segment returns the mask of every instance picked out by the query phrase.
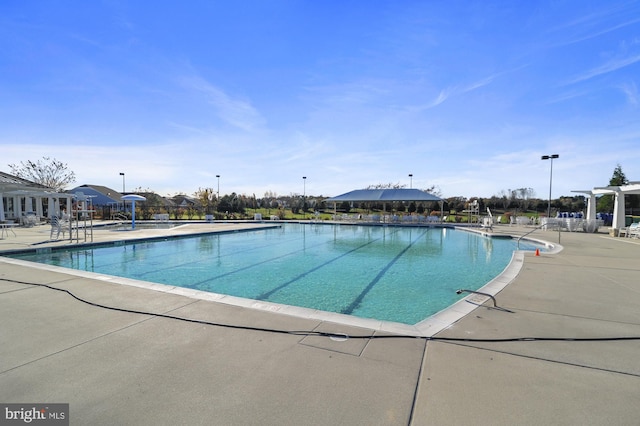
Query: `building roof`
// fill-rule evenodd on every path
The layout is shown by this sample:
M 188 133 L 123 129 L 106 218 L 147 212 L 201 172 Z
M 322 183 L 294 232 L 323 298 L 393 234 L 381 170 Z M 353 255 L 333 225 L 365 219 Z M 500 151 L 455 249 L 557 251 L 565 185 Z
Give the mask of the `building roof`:
M 196 206 L 201 206 L 202 203 L 196 198 L 187 196 L 183 194 L 179 194 L 169 199 L 172 203 L 181 207 Z
M 33 189 L 42 191 L 47 190 L 51 191 L 52 189 L 40 184 L 0 171 L 0 190 L 14 190 L 18 189 L 23 190 Z
M 92 204 L 98 206 L 113 204 L 121 202 L 122 194 L 110 188 L 101 185 L 84 184 L 67 191 L 72 194 L 80 192 L 92 198 Z
M 366 189 L 356 190 L 325 200 L 328 202 L 341 202 L 345 201 L 349 202 L 353 201 L 358 202 L 380 202 L 403 201 L 443 201 L 442 199 L 428 192 L 416 189 L 408 189 L 400 188 L 398 189 Z

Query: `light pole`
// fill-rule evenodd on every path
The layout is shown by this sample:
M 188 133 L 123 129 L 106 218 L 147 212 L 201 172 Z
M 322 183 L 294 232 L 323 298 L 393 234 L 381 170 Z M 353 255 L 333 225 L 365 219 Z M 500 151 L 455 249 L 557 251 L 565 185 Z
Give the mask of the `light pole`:
M 220 175 L 216 175 L 217 181 L 217 201 L 219 204 L 219 199 L 220 179 Z
M 306 191 L 306 176 L 303 176 L 303 203 L 302 207 L 303 213 L 303 219 L 306 218 L 305 209 Z
M 124 196 L 125 190 L 125 173 L 121 172 L 120 171 L 119 175 L 122 176 L 123 184 L 123 188 L 122 190 Z
M 540 160 L 550 160 L 550 179 L 549 192 L 548 209 L 547 218 L 550 219 L 551 204 L 552 190 L 552 186 L 553 164 L 553 159 L 555 159 L 559 158 L 559 154 L 554 154 L 550 155 L 543 155 Z
M 412 187 L 412 182 L 413 174 L 409 174 L 408 176 L 410 177 L 410 190 Z

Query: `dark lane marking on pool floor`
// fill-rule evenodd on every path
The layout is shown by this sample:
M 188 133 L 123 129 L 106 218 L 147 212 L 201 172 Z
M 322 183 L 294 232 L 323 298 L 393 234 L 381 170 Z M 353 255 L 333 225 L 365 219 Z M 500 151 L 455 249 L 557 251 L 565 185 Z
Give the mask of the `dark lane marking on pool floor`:
M 222 274 L 214 276 L 190 285 L 194 287 L 201 286 L 206 283 L 213 281 L 241 272 L 269 263 L 273 261 L 281 259 L 287 257 L 299 254 L 300 250 L 298 249 L 279 256 L 266 259 L 262 261 L 245 266 Z M 326 240 L 318 244 L 309 246 L 309 248 L 313 248 L 319 246 L 326 245 Z
M 192 261 L 179 263 L 171 263 L 173 257 L 164 252 L 150 256 L 146 253 L 157 244 L 167 242 L 166 241 L 146 241 L 112 247 L 97 247 L 95 250 L 102 250 L 106 249 L 117 250 L 119 254 L 130 254 L 126 259 L 119 256 L 117 260 L 96 264 L 94 258 L 94 248 L 90 248 L 60 253 L 66 255 L 62 265 L 56 262 L 42 262 L 42 263 L 99 273 L 117 276 L 123 276 L 117 272 L 112 267 L 117 266 L 119 270 L 128 265 L 137 264 L 142 261 L 149 266 L 149 271 L 131 274 L 129 278 L 142 279 L 150 275 L 157 275 L 159 272 L 203 263 L 203 258 L 198 258 Z M 221 258 L 240 255 L 250 252 L 277 245 L 292 244 L 304 239 L 297 237 L 275 243 L 264 244 L 246 249 L 231 251 L 224 254 L 218 254 L 217 258 Z M 211 238 L 217 240 L 223 235 L 217 235 L 204 236 L 200 238 Z M 84 260 L 84 267 L 80 269 L 81 260 Z M 159 265 L 152 269 L 153 265 Z M 20 255 L 15 258 L 21 259 Z
M 340 259 L 375 242 L 382 240 L 385 237 L 379 237 L 339 255 L 303 273 L 276 287 L 271 290 L 260 295 L 254 298 L 256 300 L 266 300 L 275 293 L 310 274 Z M 395 231 L 391 234 L 399 232 Z
M 426 230 L 418 237 L 414 241 L 410 241 L 410 243 L 383 268 L 381 270 L 376 276 L 349 306 L 342 310 L 341 313 L 344 314 L 351 315 L 353 311 L 359 307 L 363 300 L 369 292 L 398 260 L 418 241 L 426 234 Z
M 273 244 L 268 244 L 252 247 L 247 249 L 231 251 L 223 254 L 219 254 L 215 255 L 218 260 L 226 257 L 231 257 L 245 254 L 254 251 L 260 250 L 266 247 L 271 247 L 281 245 L 288 245 L 302 240 L 302 238 L 294 238 L 292 239 L 286 240 Z M 161 268 L 157 268 L 153 270 L 138 274 L 139 279 L 150 274 L 155 274 L 163 270 L 171 270 L 177 268 L 181 268 L 190 265 L 203 264 L 203 258 L 197 258 L 197 259 L 189 262 L 185 262 L 177 264 L 167 264 L 167 261 L 160 263 L 168 266 Z M 166 258 L 166 252 L 161 255 Z M 282 257 L 287 256 L 288 254 L 281 256 Z

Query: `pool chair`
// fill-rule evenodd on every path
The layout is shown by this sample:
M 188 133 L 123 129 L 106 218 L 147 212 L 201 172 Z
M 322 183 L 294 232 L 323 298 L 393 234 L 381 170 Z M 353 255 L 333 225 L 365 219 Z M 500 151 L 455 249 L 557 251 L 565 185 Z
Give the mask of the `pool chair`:
M 640 238 L 640 223 L 632 223 L 628 228 L 626 232 L 626 236 L 630 238 Z
M 27 212 L 21 217 L 20 221 L 23 226 L 29 228 L 37 225 L 38 221 L 38 219 L 36 215 L 32 212 Z
M 482 219 L 481 228 L 489 229 L 492 230 L 493 224 L 493 219 L 490 217 L 483 217 Z
M 619 237 L 628 236 L 628 227 L 621 227 L 618 231 L 618 235 Z
M 57 240 L 59 237 L 60 233 L 62 233 L 64 238 L 66 230 L 64 224 L 65 226 L 65 222 L 64 222 L 57 216 L 52 216 L 51 221 L 51 227 L 50 240 L 54 240 L 53 236 L 55 232 L 56 236 L 55 239 Z

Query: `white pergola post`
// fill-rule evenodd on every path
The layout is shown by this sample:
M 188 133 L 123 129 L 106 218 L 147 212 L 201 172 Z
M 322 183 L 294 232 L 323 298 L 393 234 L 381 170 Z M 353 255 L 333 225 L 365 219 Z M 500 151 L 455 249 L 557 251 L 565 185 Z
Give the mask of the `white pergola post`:
M 625 226 L 625 195 L 623 191 L 617 190 L 615 193 L 613 220 L 612 226 L 615 230 Z
M 0 221 L 4 221 L 6 220 L 5 215 L 4 208 L 3 193 L 0 192 Z
M 68 195 L 66 198 L 66 202 L 67 214 L 70 215 L 71 213 L 71 209 L 73 201 L 71 195 Z
M 586 219 L 591 220 L 595 220 L 596 218 L 596 214 L 597 204 L 596 195 L 590 192 L 589 197 L 587 203 L 587 208 Z
M 48 213 L 47 215 L 49 219 L 56 215 L 55 210 L 55 200 L 53 196 L 49 196 L 48 199 Z
M 34 211 L 33 206 L 33 197 L 27 194 L 26 196 L 25 194 L 25 212 L 32 212 Z
M 586 216 L 585 219 L 590 220 L 595 220 L 596 216 L 597 204 L 596 195 L 602 193 L 589 190 L 574 190 L 571 192 L 584 194 L 588 195 Z
M 12 197 L 14 198 L 14 207 L 13 211 L 14 215 L 14 218 L 20 219 L 22 213 L 21 206 L 21 197 L 16 195 L 16 196 Z
M 38 216 L 40 219 L 43 215 L 42 196 L 38 196 L 35 200 L 36 202 L 35 211 L 37 216 Z

